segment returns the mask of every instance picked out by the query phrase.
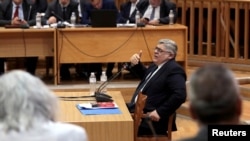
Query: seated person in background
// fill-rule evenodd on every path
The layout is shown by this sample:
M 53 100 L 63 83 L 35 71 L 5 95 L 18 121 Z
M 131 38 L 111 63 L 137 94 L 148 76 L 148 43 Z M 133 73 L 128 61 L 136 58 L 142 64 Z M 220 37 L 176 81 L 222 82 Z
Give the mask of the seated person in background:
M 135 17 L 137 9 L 137 5 L 140 0 L 129 0 L 125 2 L 120 5 L 120 14 L 119 23 L 135 23 Z M 118 63 L 118 70 L 119 72 L 122 66 L 122 63 Z M 137 77 L 133 75 L 134 74 L 130 72 L 130 76 L 131 74 L 133 77 Z
M 117 10 L 117 21 L 118 23 L 119 19 L 120 16 L 114 0 L 88 0 L 90 1 L 86 3 L 81 7 L 85 7 L 84 11 L 82 11 L 82 17 L 81 22 L 82 24 L 86 24 L 91 25 L 91 19 L 90 21 L 91 15 L 91 11 L 95 9 L 95 10 L 102 9 L 110 9 Z M 99 79 L 102 72 L 102 64 L 100 63 L 92 63 L 88 66 L 90 67 L 89 69 L 93 71 L 94 70 L 90 68 L 96 68 L 96 71 L 95 69 L 97 79 Z M 109 78 L 110 77 L 113 75 L 112 71 L 114 67 L 115 63 L 108 63 L 107 66 L 106 74 Z M 87 73 L 90 74 L 90 71 Z
M 209 64 L 197 69 L 192 75 L 190 79 L 190 89 L 189 93 L 190 103 L 190 112 L 193 119 L 196 120 L 199 125 L 200 129 L 197 135 L 193 137 L 180 140 L 183 141 L 208 141 L 208 131 L 207 127 L 209 124 L 216 125 L 226 124 L 235 125 L 240 124 L 240 118 L 242 111 L 242 100 L 239 89 L 238 83 L 233 74 L 232 71 L 222 64 Z
M 84 11 L 84 7 L 81 6 L 84 6 L 87 2 L 89 0 L 74 0 L 78 2 L 78 8 L 79 14 L 79 18 L 77 23 L 81 23 L 81 22 L 82 14 L 81 16 L 83 9 Z
M 0 132 L 0 137 L 1 141 L 16 141 L 21 139 L 25 141 L 32 141 L 37 139 L 47 141 L 88 141 L 87 135 L 85 129 L 72 124 L 57 122 L 56 117 L 58 110 L 58 101 L 56 97 L 50 89 L 38 78 L 24 71 L 18 70 L 14 70 L 3 74 L 0 78 Z
M 85 3 L 84 2 L 82 7 L 86 7 L 85 8 L 82 12 L 82 18 L 81 22 L 82 24 L 86 24 L 91 25 L 91 12 L 92 10 L 105 9 L 117 10 L 117 21 L 119 21 L 119 18 L 120 16 L 114 0 L 89 0 L 89 1 Z
M 35 25 L 36 10 L 33 6 L 30 10 L 30 4 L 28 4 L 26 0 L 4 0 L 0 5 L 0 26 L 13 25 L 27 26 L 31 26 Z M 37 66 L 38 57 L 26 57 L 25 60 L 25 66 L 28 72 L 34 75 L 35 75 L 36 66 Z M 4 58 L 0 58 L 0 74 L 4 73 Z
M 130 0 L 128 1 L 127 1 L 121 4 L 120 7 L 120 16 L 119 23 L 135 23 L 135 17 L 137 6 L 136 6 L 139 0 Z
M 47 24 L 51 24 L 56 23 L 60 21 L 62 22 L 65 21 L 69 23 L 70 23 L 70 18 L 73 12 L 75 12 L 76 17 L 77 20 L 79 16 L 78 7 L 78 3 L 74 1 L 70 0 L 55 0 L 50 3 L 49 4 L 44 16 L 42 20 L 42 24 L 44 25 Z M 69 69 L 72 64 L 62 64 L 60 68 L 60 73 L 62 81 L 63 80 L 67 80 L 71 79 L 70 73 Z
M 169 17 L 170 10 L 173 10 L 174 16 L 174 22 L 176 22 L 177 18 L 177 13 L 176 4 L 170 1 L 164 0 L 142 0 L 138 3 L 137 7 L 140 12 L 142 16 L 141 18 L 141 22 L 145 24 L 155 25 L 164 24 L 168 24 L 169 22 Z
M 53 0 L 53 1 L 49 3 L 47 10 L 46 9 L 45 15 L 42 21 L 43 26 L 44 25 L 47 24 L 51 24 L 56 23 L 60 21 L 62 22 L 65 21 L 69 23 L 70 23 L 70 18 L 73 12 L 75 12 L 76 17 L 77 15 L 77 20 L 79 15 L 78 7 L 78 3 L 72 0 Z
M 182 67 L 178 64 L 175 60 L 177 53 L 177 46 L 175 42 L 169 39 L 160 39 L 154 49 L 153 62 L 147 69 L 140 61 L 142 52 L 133 55 L 130 59 L 131 65 L 131 70 L 135 71 L 140 76 L 141 80 L 132 98 L 130 103 L 127 104 L 129 111 L 132 112 L 134 111 L 136 99 L 140 91 L 147 96 L 147 100 L 144 108 L 144 112 L 148 114 L 149 117 L 152 121 L 153 126 L 155 130 L 157 135 L 166 135 L 168 121 L 168 117 L 176 111 L 186 99 L 186 74 Z M 152 135 L 150 128 L 147 123 L 146 119 L 142 119 L 142 121 L 139 127 L 138 135 Z M 175 122 L 175 117 L 174 115 L 173 126 L 173 131 L 177 130 Z

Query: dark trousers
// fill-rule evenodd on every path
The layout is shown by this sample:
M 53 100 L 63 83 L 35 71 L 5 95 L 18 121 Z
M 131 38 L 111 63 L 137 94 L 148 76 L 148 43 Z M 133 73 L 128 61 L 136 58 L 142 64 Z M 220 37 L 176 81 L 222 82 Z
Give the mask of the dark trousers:
M 99 80 L 102 73 L 102 63 L 83 63 L 81 64 L 77 64 L 76 71 L 77 72 L 79 76 L 86 75 L 83 77 L 89 77 L 91 72 L 94 72 L 96 76 L 97 79 Z
M 31 73 L 31 74 L 35 75 L 36 67 L 37 67 L 38 57 L 26 57 L 25 60 L 25 65 L 27 72 Z M 0 58 L 0 74 L 3 74 L 4 72 L 4 63 L 5 59 L 4 58 Z
M 35 75 L 36 67 L 37 67 L 38 57 L 26 57 L 25 60 L 25 65 L 27 72 L 31 73 L 31 74 Z
M 112 72 L 115 65 L 115 63 L 109 63 L 108 62 L 107 67 L 106 73 L 108 78 L 110 78 L 113 74 L 113 72 Z M 122 67 L 123 67 L 123 63 L 118 63 L 118 72 L 121 71 Z
M 0 75 L 4 73 L 4 58 L 0 58 Z
M 115 63 L 108 63 L 107 66 L 106 74 L 109 79 L 113 74 L 112 72 L 114 67 Z
M 67 80 L 71 79 L 70 72 L 69 67 L 70 69 L 71 64 L 61 64 L 60 68 L 60 72 L 61 80 Z

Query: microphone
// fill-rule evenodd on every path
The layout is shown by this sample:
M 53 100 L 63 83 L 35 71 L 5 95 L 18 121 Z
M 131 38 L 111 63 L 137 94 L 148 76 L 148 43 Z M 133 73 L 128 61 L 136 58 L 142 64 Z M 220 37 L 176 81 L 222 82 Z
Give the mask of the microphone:
M 73 100 L 71 99 L 76 100 L 78 98 L 89 98 L 94 97 L 96 100 L 96 102 L 113 102 L 113 101 L 112 97 L 108 95 L 101 92 L 109 83 L 110 82 L 118 76 L 122 71 L 128 67 L 129 67 L 129 64 L 125 63 L 124 62 L 122 69 L 118 72 L 110 77 L 107 81 L 101 84 L 97 89 L 94 95 L 86 96 L 60 96 L 58 97 L 64 100 L 66 99 L 67 100 Z
M 31 13 L 32 5 L 30 5 L 28 14 L 27 21 L 29 21 Z
M 125 69 L 129 66 L 128 65 L 127 63 L 124 63 L 123 66 L 120 71 L 113 75 L 105 82 L 100 85 L 97 89 L 95 93 L 95 97 L 97 102 L 111 102 L 113 101 L 111 96 L 110 96 L 106 94 L 102 93 L 102 90 L 114 79 Z
M 58 19 L 63 22 L 64 20 L 64 19 L 53 11 L 50 12 Z
M 127 63 L 124 63 L 123 66 L 120 71 L 113 75 L 105 82 L 100 85 L 97 89 L 94 95 L 86 96 L 62 96 L 58 97 L 61 98 L 65 100 L 66 97 L 68 99 L 66 100 L 81 98 L 87 98 L 94 97 L 96 100 L 96 102 L 113 102 L 113 101 L 112 97 L 108 95 L 101 92 L 104 88 L 105 87 L 114 79 L 125 69 L 126 69 L 131 66 Z
M 62 22 L 58 22 L 57 24 L 57 28 L 65 28 L 67 26 L 63 23 L 64 19 L 53 11 L 50 12 L 55 16 L 55 17 L 61 21 Z

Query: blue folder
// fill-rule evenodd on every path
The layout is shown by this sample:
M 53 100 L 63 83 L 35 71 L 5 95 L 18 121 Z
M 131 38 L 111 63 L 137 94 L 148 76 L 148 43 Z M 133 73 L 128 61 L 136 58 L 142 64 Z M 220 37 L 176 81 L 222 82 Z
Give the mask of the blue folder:
M 88 109 L 80 107 L 78 104 L 76 106 L 79 111 L 84 115 L 100 115 L 115 114 L 121 114 L 121 112 L 119 108 L 114 108 L 100 109 Z

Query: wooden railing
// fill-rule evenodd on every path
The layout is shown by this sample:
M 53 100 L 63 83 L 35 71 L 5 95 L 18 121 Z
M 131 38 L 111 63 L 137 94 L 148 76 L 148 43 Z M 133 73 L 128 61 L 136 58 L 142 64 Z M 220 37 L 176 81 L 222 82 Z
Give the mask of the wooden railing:
M 188 55 L 189 65 L 201 65 L 210 61 L 213 62 L 227 63 L 236 69 L 243 70 L 248 70 L 249 68 L 247 64 L 250 64 L 249 35 L 249 18 L 250 0 L 171 0 L 176 3 L 178 8 L 178 23 L 180 23 L 188 26 L 188 39 L 189 43 L 188 48 Z

